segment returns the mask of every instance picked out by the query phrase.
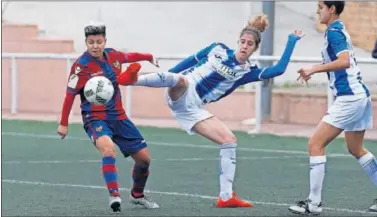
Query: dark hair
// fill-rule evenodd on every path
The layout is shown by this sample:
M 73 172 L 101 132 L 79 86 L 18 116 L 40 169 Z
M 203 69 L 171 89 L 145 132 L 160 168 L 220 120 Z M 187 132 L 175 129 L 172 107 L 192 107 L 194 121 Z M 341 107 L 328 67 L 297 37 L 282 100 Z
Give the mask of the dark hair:
M 104 35 L 106 38 L 106 26 L 103 24 L 95 23 L 93 22 L 85 26 L 84 31 L 85 33 L 85 37 L 88 37 L 90 35 Z
M 266 15 L 262 14 L 263 15 L 258 15 L 249 20 L 246 27 L 241 31 L 240 36 L 240 38 L 243 34 L 248 33 L 254 35 L 256 47 L 257 49 L 261 41 L 261 33 L 267 28 L 268 24 L 268 20 Z
M 324 1 L 324 3 L 329 9 L 332 6 L 334 6 L 336 10 L 336 14 L 339 15 L 343 12 L 345 5 L 345 1 Z

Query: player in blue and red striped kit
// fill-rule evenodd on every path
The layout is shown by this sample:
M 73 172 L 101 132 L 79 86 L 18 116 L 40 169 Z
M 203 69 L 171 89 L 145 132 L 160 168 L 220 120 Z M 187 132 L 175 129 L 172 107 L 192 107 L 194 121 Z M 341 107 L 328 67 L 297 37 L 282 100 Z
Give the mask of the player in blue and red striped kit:
M 132 122 L 128 119 L 122 104 L 121 94 L 119 85 L 126 85 L 134 83 L 137 79 L 137 74 L 140 69 L 141 65 L 134 62 L 146 60 L 157 66 L 157 62 L 151 54 L 131 53 L 125 53 L 109 48 L 105 48 L 106 42 L 106 29 L 105 25 L 92 24 L 85 27 L 85 32 L 87 51 L 80 56 L 72 66 L 62 111 L 60 124 L 57 130 L 62 139 L 68 134 L 68 118 L 76 95 L 80 95 L 83 124 L 86 132 L 102 155 L 102 171 L 110 196 L 110 201 L 109 205 L 114 212 L 120 211 L 121 201 L 118 185 L 116 162 L 115 142 L 125 157 L 131 156 L 135 161 L 132 176 L 134 182 L 130 197 L 132 203 L 141 205 L 147 208 L 158 208 L 159 206 L 149 198 L 144 195 L 144 189 L 149 173 L 150 157 L 146 142 L 139 131 Z M 105 105 L 92 105 L 86 99 L 83 93 L 84 86 L 89 79 L 95 76 L 105 76 L 111 81 L 114 87 L 114 94 L 111 100 Z M 121 63 L 133 63 L 122 73 Z

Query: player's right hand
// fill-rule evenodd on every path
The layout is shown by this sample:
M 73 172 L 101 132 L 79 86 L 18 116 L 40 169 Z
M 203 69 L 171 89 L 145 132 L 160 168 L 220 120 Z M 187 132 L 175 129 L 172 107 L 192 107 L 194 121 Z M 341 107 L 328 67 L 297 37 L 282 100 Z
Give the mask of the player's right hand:
M 60 135 L 61 139 L 64 139 L 68 132 L 68 128 L 67 126 L 59 125 L 57 131 L 58 134 Z
M 159 64 L 157 58 L 156 58 L 153 56 L 152 60 L 149 62 L 152 64 L 158 68 L 159 68 Z
M 304 31 L 301 30 L 295 30 L 294 32 L 290 34 L 290 37 L 295 37 L 296 39 L 297 40 L 298 40 L 305 36 L 306 34 L 302 32 Z

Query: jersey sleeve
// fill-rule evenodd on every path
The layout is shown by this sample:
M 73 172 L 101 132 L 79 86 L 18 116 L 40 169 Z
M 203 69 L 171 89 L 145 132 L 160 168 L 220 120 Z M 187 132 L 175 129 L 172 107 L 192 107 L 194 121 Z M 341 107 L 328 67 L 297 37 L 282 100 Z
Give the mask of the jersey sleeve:
M 346 51 L 350 48 L 348 48 L 347 40 L 345 36 L 340 30 L 330 29 L 329 29 L 327 34 L 327 38 L 329 46 L 331 47 L 336 55 L 337 56 L 342 52 Z
M 141 53 L 133 52 L 127 53 L 119 51 L 115 51 L 117 52 L 119 57 L 119 61 L 122 63 L 130 63 L 142 61 L 152 61 L 153 59 L 153 55 L 148 53 Z
M 87 73 L 85 71 L 84 67 L 78 64 L 73 64 L 67 84 L 67 86 L 65 98 L 63 103 L 61 117 L 60 124 L 64 126 L 68 126 L 68 121 L 69 115 L 73 105 L 75 97 L 81 90 L 85 85 L 89 77 Z
M 85 68 L 81 65 L 77 64 L 73 64 L 67 84 L 67 92 L 71 93 L 75 95 L 79 93 L 82 88 L 84 88 L 84 87 L 86 83 L 89 78 L 89 74 Z
M 212 44 L 200 50 L 194 54 L 188 57 L 180 62 L 175 66 L 173 68 L 169 69 L 169 72 L 178 73 L 187 69 L 195 65 L 202 59 L 208 56 L 208 55 L 212 49 L 218 45 L 218 43 L 212 43 Z

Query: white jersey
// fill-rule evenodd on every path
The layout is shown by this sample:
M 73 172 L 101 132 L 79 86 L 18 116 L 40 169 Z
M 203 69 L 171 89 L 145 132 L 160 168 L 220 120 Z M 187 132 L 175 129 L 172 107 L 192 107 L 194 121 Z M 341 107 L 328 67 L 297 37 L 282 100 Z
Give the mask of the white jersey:
M 179 71 L 179 73 L 186 75 L 189 80 L 195 85 L 195 89 L 198 95 L 204 104 L 216 101 L 228 95 L 241 85 L 254 81 L 258 81 L 262 79 L 260 76 L 262 71 L 254 64 L 247 62 L 244 64 L 239 64 L 234 55 L 234 50 L 229 49 L 227 46 L 221 43 L 213 43 L 213 44 L 203 49 L 186 61 L 175 67 L 186 69 L 182 71 L 173 69 L 170 71 Z M 195 66 L 190 66 L 190 61 L 195 62 Z
M 328 28 L 325 33 L 325 43 L 324 47 L 322 51 L 322 55 L 323 63 L 325 64 L 336 60 L 338 55 L 343 52 L 348 52 L 350 60 L 350 67 L 346 69 L 337 70 L 328 72 L 329 85 L 333 92 L 334 96 L 355 96 L 355 98 L 360 98 L 365 97 L 370 95 L 370 94 L 367 88 L 363 83 L 359 68 L 356 61 L 350 36 L 346 30 L 344 25 L 341 20 L 338 19 L 328 26 Z

